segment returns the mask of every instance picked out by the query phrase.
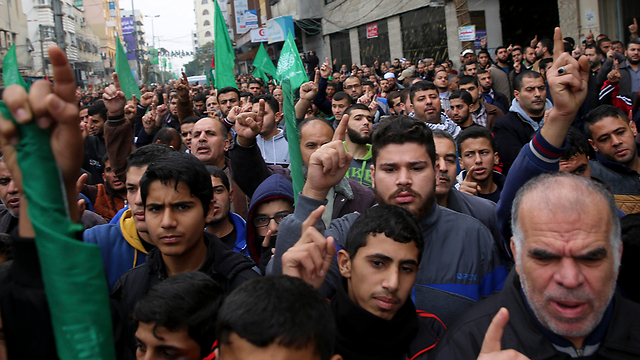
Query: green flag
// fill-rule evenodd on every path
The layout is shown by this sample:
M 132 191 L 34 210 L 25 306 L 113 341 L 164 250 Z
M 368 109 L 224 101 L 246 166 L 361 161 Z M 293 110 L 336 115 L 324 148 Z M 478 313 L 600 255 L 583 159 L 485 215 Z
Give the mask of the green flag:
M 5 119 L 14 121 L 21 138 L 16 148 L 18 164 L 22 173 L 24 194 L 28 202 L 28 212 L 35 234 L 35 239 L 56 345 L 57 355 L 61 360 L 92 359 L 110 360 L 115 358 L 115 353 L 110 311 L 109 292 L 99 246 L 92 244 L 88 244 L 77 240 L 76 235 L 83 229 L 82 225 L 73 223 L 68 216 L 67 199 L 56 162 L 50 147 L 50 130 L 40 129 L 34 121 L 23 125 L 15 122 L 5 104 L 0 101 L 0 111 Z M 26 85 L 17 72 L 17 67 L 10 63 L 15 60 L 15 55 L 5 59 L 3 73 L 6 85 L 21 84 L 26 90 Z
M 216 74 L 215 79 L 215 88 L 219 90 L 225 87 L 232 87 L 237 88 L 235 77 L 233 70 L 235 63 L 235 55 L 223 16 L 217 1 L 214 1 L 214 42 L 215 46 L 214 53 Z
M 264 47 L 263 43 L 261 43 L 254 60 L 253 65 L 255 69 L 252 75 L 257 78 L 262 78 L 266 83 L 269 81 L 266 75 L 267 74 L 275 76 L 276 72 L 276 69 L 267 52 Z
M 139 99 L 141 98 L 141 94 L 132 72 L 129 66 L 128 61 L 126 57 L 126 53 L 119 38 L 118 36 L 116 39 L 116 51 L 115 72 L 117 73 L 118 77 L 122 90 L 128 100 L 134 95 Z
M 14 43 L 10 48 L 5 55 L 3 62 L 3 79 L 5 86 L 17 84 L 22 86 L 28 93 L 29 89 L 29 86 L 22 77 L 19 72 L 16 53 L 16 48 Z
M 291 32 L 289 32 L 287 38 L 280 54 L 276 72 L 276 77 L 281 81 L 289 79 L 293 90 L 297 89 L 304 83 L 309 81 L 309 80 L 299 54 L 298 50 Z
M 304 178 L 302 170 L 302 161 L 299 142 L 299 135 L 297 127 L 297 122 L 295 112 L 294 103 L 295 95 L 289 79 L 282 80 L 283 102 L 283 107 L 286 129 L 286 135 L 288 144 L 290 159 L 290 167 L 294 193 L 294 201 L 297 201 L 297 197 L 300 191 L 302 191 L 304 184 Z

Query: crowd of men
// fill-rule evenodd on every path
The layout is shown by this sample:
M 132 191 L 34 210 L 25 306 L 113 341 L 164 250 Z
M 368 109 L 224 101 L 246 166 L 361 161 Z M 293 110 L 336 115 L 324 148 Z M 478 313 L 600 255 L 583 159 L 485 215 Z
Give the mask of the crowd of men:
M 321 64 L 313 51 L 305 56 L 309 78 L 295 93 L 295 128 L 285 126 L 282 90 L 276 83 L 238 74 L 236 87 L 215 88 L 189 83 L 186 76 L 158 87 L 141 86 L 141 97 L 125 98 L 116 73 L 108 87 L 89 93 L 77 88 L 66 55 L 57 47 L 49 48 L 55 83 L 35 82 L 28 93 L 15 84 L 5 89 L 3 99 L 18 124 L 34 123 L 51 131 L 50 144 L 66 189 L 74 189 L 66 210 L 85 227 L 78 239 L 99 246 L 110 299 L 117 359 L 568 359 L 640 359 L 639 294 L 635 284 L 640 216 L 640 159 L 636 142 L 640 117 L 640 38 L 634 21 L 630 40 L 612 41 L 606 34 L 589 34 L 581 45 L 555 29 L 554 37 L 489 50 L 463 50 L 457 71 L 450 60 L 404 59 L 350 66 L 326 59 Z M 0 307 L 5 341 L 0 341 L 0 358 L 58 359 L 33 236 L 17 160 L 19 133 L 11 121 L 0 118 L 0 230 L 1 234 Z M 287 132 L 297 132 L 303 169 L 292 167 Z M 301 171 L 305 180 L 300 194 L 294 194 L 292 177 Z M 31 345 L 35 335 L 41 346 Z

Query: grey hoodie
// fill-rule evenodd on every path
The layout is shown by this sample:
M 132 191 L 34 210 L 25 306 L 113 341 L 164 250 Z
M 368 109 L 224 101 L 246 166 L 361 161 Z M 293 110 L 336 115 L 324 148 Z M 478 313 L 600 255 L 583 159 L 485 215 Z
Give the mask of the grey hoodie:
M 544 122 L 544 118 L 540 123 L 533 121 L 529 115 L 522 109 L 518 101 L 514 98 L 512 101 L 512 104 L 509 111 L 515 112 L 519 114 L 523 120 L 530 124 L 535 131 L 538 131 L 541 126 L 542 126 Z M 544 111 L 551 109 L 553 105 L 549 99 L 545 99 L 546 103 Z
M 279 129 L 278 134 L 268 140 L 264 140 L 261 135 L 256 136 L 256 141 L 261 153 L 261 154 L 267 165 L 286 165 L 290 164 L 289 150 L 287 141 L 282 130 Z

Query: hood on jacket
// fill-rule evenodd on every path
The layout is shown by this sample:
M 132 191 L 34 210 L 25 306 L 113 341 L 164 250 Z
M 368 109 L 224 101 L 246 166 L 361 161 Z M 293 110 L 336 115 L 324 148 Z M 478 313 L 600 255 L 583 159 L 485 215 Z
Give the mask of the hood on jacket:
M 292 183 L 283 176 L 279 174 L 273 174 L 261 183 L 256 189 L 252 197 L 248 212 L 247 218 L 246 239 L 250 254 L 253 260 L 258 263 L 261 253 L 261 244 L 256 243 L 256 232 L 253 224 L 253 220 L 255 216 L 256 208 L 263 202 L 278 199 L 285 199 L 293 203 L 294 201 L 294 196 Z
M 512 104 L 508 111 L 515 112 L 528 123 L 532 126 L 535 131 L 538 131 L 541 126 L 542 126 L 544 122 L 544 118 L 540 123 L 533 121 L 529 115 L 522 109 L 519 103 L 515 97 L 512 101 Z M 547 98 L 545 98 L 546 103 L 545 106 L 544 111 L 550 110 L 553 106 L 552 102 Z

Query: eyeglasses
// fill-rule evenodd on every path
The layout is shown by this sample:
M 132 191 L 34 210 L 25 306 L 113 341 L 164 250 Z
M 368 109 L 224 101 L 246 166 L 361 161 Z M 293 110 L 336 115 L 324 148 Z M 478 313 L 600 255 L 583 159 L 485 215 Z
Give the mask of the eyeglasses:
M 276 213 L 273 217 L 271 217 L 264 215 L 260 215 L 253 219 L 253 224 L 254 226 L 259 228 L 268 226 L 272 219 L 278 224 L 280 224 L 283 219 L 290 214 L 292 213 L 288 211 L 282 211 L 284 212 L 280 212 Z

